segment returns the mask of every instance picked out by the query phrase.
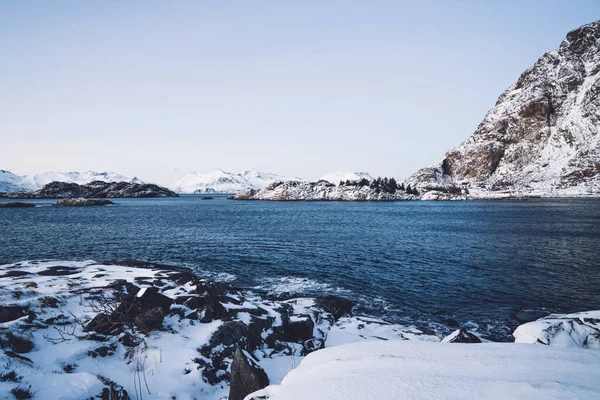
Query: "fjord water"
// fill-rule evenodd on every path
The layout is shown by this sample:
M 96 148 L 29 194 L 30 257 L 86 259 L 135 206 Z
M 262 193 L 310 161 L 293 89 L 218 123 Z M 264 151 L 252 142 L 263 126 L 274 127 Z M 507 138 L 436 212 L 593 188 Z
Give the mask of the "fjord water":
M 0 209 L 0 263 L 39 259 L 80 260 L 117 260 L 132 259 L 190 267 L 209 278 L 226 280 L 237 287 L 278 295 L 339 294 L 359 301 L 358 312 L 433 329 L 442 334 L 463 324 L 494 340 L 509 340 L 511 331 L 521 320 L 554 312 L 573 312 L 600 308 L 600 199 L 557 199 L 521 201 L 414 202 L 283 202 L 231 201 L 220 195 L 207 202 L 197 195 L 167 199 L 115 199 L 117 205 L 104 207 L 50 207 L 53 201 L 35 200 L 40 207 L 29 209 Z

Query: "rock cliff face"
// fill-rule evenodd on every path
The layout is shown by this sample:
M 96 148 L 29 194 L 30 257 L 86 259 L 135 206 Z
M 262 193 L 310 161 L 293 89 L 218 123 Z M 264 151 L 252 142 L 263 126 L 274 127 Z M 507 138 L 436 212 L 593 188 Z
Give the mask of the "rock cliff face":
M 418 171 L 407 181 L 420 189 L 431 190 L 450 189 L 463 185 L 473 188 L 484 188 L 494 190 L 511 189 L 526 192 L 536 192 L 549 195 L 574 194 L 600 194 L 600 20 L 569 32 L 557 50 L 546 53 L 530 68 L 521 74 L 518 80 L 502 94 L 471 137 L 454 149 L 447 152 L 444 159 L 438 164 Z
M 381 201 L 406 200 L 419 199 L 418 195 L 406 194 L 403 190 L 398 190 L 393 193 L 380 190 L 373 189 L 368 186 L 336 186 L 329 182 L 321 180 L 317 182 L 304 182 L 300 181 L 276 182 L 259 191 L 253 190 L 249 190 L 230 197 L 235 200 L 268 200 L 291 201 Z
M 158 185 L 150 184 L 141 184 L 125 182 L 111 182 L 95 181 L 85 185 L 80 185 L 75 183 L 55 182 L 46 185 L 41 189 L 33 193 L 21 192 L 0 194 L 0 197 L 7 198 L 53 199 L 54 198 L 131 198 L 154 197 L 179 197 L 176 193 Z

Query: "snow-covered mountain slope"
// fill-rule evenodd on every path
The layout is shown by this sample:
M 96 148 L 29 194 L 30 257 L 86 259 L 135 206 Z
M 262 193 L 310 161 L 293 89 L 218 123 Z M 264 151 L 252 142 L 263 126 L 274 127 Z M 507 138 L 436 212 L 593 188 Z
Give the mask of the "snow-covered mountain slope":
M 546 195 L 599 194 L 600 188 L 600 20 L 569 32 L 558 49 L 545 54 L 499 97 L 496 104 L 487 114 L 472 136 L 456 148 L 447 152 L 444 159 L 437 165 L 419 171 L 409 179 L 408 183 L 416 184 L 421 189 L 438 185 L 442 188 L 454 184 L 465 184 L 472 188 L 487 188 L 493 190 L 511 189 L 526 192 L 535 192 Z
M 255 169 L 244 171 L 241 175 L 252 184 L 253 188 L 259 190 L 264 188 L 270 184 L 277 181 L 302 181 L 302 179 L 298 177 L 288 176 L 284 176 L 272 173 L 260 172 Z
M 365 172 L 348 172 L 334 171 L 322 176 L 319 180 L 324 180 L 336 185 L 338 185 L 342 181 L 359 181 L 364 178 L 370 181 L 374 179 L 369 173 Z
M 246 171 L 242 173 L 231 173 L 219 169 L 206 173 L 191 173 L 184 176 L 171 186 L 171 189 L 178 193 L 185 194 L 216 193 L 222 193 L 226 194 L 237 193 L 252 189 L 259 190 L 276 181 L 286 181 L 300 179 L 293 177 L 287 177 L 271 173 L 260 172 L 254 169 Z
M 8 171 L 4 170 L 0 170 L 0 192 L 6 192 L 10 193 L 11 192 L 24 191 L 29 190 L 28 188 L 23 186 L 23 178 Z
M 289 400 L 312 399 L 330 400 L 339 399 L 357 400 L 368 399 L 554 399 L 568 398 L 577 399 L 597 399 L 600 388 L 600 358 L 596 352 L 587 350 L 508 343 L 463 344 L 459 343 L 433 343 L 421 341 L 366 341 L 328 348 L 309 354 L 298 367 L 287 374 L 280 385 L 273 385 L 247 396 L 245 400 Z
M 97 172 L 93 171 L 79 172 L 47 172 L 22 176 L 18 176 L 7 171 L 0 171 L 0 192 L 35 191 L 40 189 L 47 184 L 53 182 L 75 183 L 81 185 L 85 185 L 94 181 L 113 182 L 125 182 L 142 184 L 144 182 L 137 178 L 130 178 L 114 172 Z

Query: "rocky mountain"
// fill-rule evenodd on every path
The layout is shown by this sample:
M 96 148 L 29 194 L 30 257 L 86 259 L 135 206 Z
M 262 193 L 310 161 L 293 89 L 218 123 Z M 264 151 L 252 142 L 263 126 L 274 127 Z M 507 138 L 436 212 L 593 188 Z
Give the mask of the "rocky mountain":
M 365 172 L 348 172 L 334 171 L 336 172 L 331 172 L 321 177 L 319 180 L 327 181 L 335 185 L 339 185 L 340 182 L 351 181 L 359 181 L 362 179 L 366 179 L 370 181 L 374 179 L 369 173 Z
M 408 200 L 417 199 L 419 195 L 408 194 L 402 190 L 386 191 L 372 188 L 368 186 L 350 185 L 345 185 L 337 186 L 325 180 L 321 180 L 317 182 L 289 181 L 285 182 L 281 181 L 275 182 L 263 189 L 259 191 L 252 189 L 237 194 L 229 198 L 236 200 L 265 200 L 288 201 L 377 201 Z
M 569 32 L 557 50 L 546 53 L 530 68 L 521 74 L 517 81 L 501 94 L 495 106 L 489 111 L 472 136 L 457 147 L 447 152 L 444 158 L 436 165 L 419 170 L 406 182 L 423 190 L 455 190 L 459 186 L 489 190 L 507 190 L 553 195 L 600 194 L 600 20 Z
M 79 172 L 48 172 L 19 176 L 8 171 L 0 170 L 0 192 L 35 191 L 52 182 L 58 182 L 73 183 L 81 185 L 85 185 L 95 181 L 112 182 L 124 182 L 141 184 L 146 183 L 136 177 L 130 178 L 114 172 L 97 172 L 93 171 Z
M 20 198 L 33 199 L 75 198 L 143 198 L 166 197 L 179 197 L 176 193 L 169 190 L 169 189 L 152 184 L 143 184 L 124 182 L 112 182 L 94 181 L 85 185 L 80 185 L 75 183 L 55 182 L 50 183 L 35 192 L 17 192 L 0 194 L 0 198 L 7 198 L 16 199 Z
M 298 180 L 300 178 L 294 177 L 287 177 L 271 173 L 260 172 L 254 169 L 246 171 L 242 173 L 231 173 L 218 169 L 207 173 L 191 173 L 184 176 L 171 186 L 171 189 L 178 193 L 185 194 L 219 193 L 226 194 L 238 193 L 249 190 L 259 190 L 276 181 Z

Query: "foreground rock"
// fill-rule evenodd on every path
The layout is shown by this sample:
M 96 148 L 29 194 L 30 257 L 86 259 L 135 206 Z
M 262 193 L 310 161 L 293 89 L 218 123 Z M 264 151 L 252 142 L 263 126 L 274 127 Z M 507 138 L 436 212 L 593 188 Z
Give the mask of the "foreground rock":
M 97 200 L 81 198 L 70 198 L 66 199 L 62 199 L 56 202 L 53 206 L 102 206 L 107 205 L 116 204 L 109 200 Z
M 144 198 L 167 197 L 179 197 L 176 193 L 166 188 L 152 184 L 124 182 L 114 182 L 94 181 L 85 185 L 80 185 L 75 183 L 53 182 L 46 185 L 37 191 L 32 193 L 26 192 L 4 193 L 0 193 L 0 198 L 6 198 L 17 199 L 21 198 L 30 199 L 78 198 Z
M 419 400 L 442 399 L 590 399 L 597 399 L 600 392 L 600 356 L 595 352 L 579 349 L 568 349 L 509 343 L 485 343 L 471 346 L 415 341 L 371 341 L 348 344 L 313 352 L 305 358 L 298 367 L 289 373 L 280 385 L 272 385 L 250 395 L 247 399 L 258 400 L 295 400 L 314 399 L 325 400 L 402 399 Z
M 569 314 L 553 314 L 535 321 L 524 324 L 520 326 L 514 331 L 513 335 L 516 343 L 528 343 L 549 345 L 556 346 L 582 348 L 600 350 L 600 311 L 591 311 Z
M 569 32 L 557 50 L 547 52 L 530 68 L 522 73 L 516 82 L 500 95 L 494 108 L 489 111 L 472 136 L 457 147 L 448 151 L 443 159 L 437 165 L 417 171 L 407 182 L 421 191 L 434 190 L 451 193 L 466 186 L 470 189 L 499 191 L 510 189 L 524 194 L 535 193 L 546 195 L 577 195 L 600 194 L 600 97 L 597 92 L 600 85 L 600 20 Z
M 231 375 L 230 390 L 228 400 L 243 400 L 249 394 L 264 388 L 269 385 L 269 380 L 265 371 L 261 368 L 253 357 L 246 352 L 238 348 L 235 353 L 231 367 Z
M 31 208 L 35 207 L 35 204 L 18 202 L 10 202 L 8 203 L 0 203 L 0 208 Z
M 481 343 L 481 339 L 472 333 L 468 332 L 466 328 L 460 328 L 449 335 L 442 340 L 442 343 L 470 343 L 472 344 L 477 343 Z
M 415 200 L 419 198 L 419 195 L 409 194 L 402 190 L 398 190 L 390 192 L 359 185 L 337 186 L 327 181 L 310 182 L 298 181 L 279 181 L 269 185 L 265 188 L 259 191 L 253 190 L 242 192 L 230 197 L 230 199 L 239 200 L 268 200 L 291 201 L 382 201 L 405 200 Z

